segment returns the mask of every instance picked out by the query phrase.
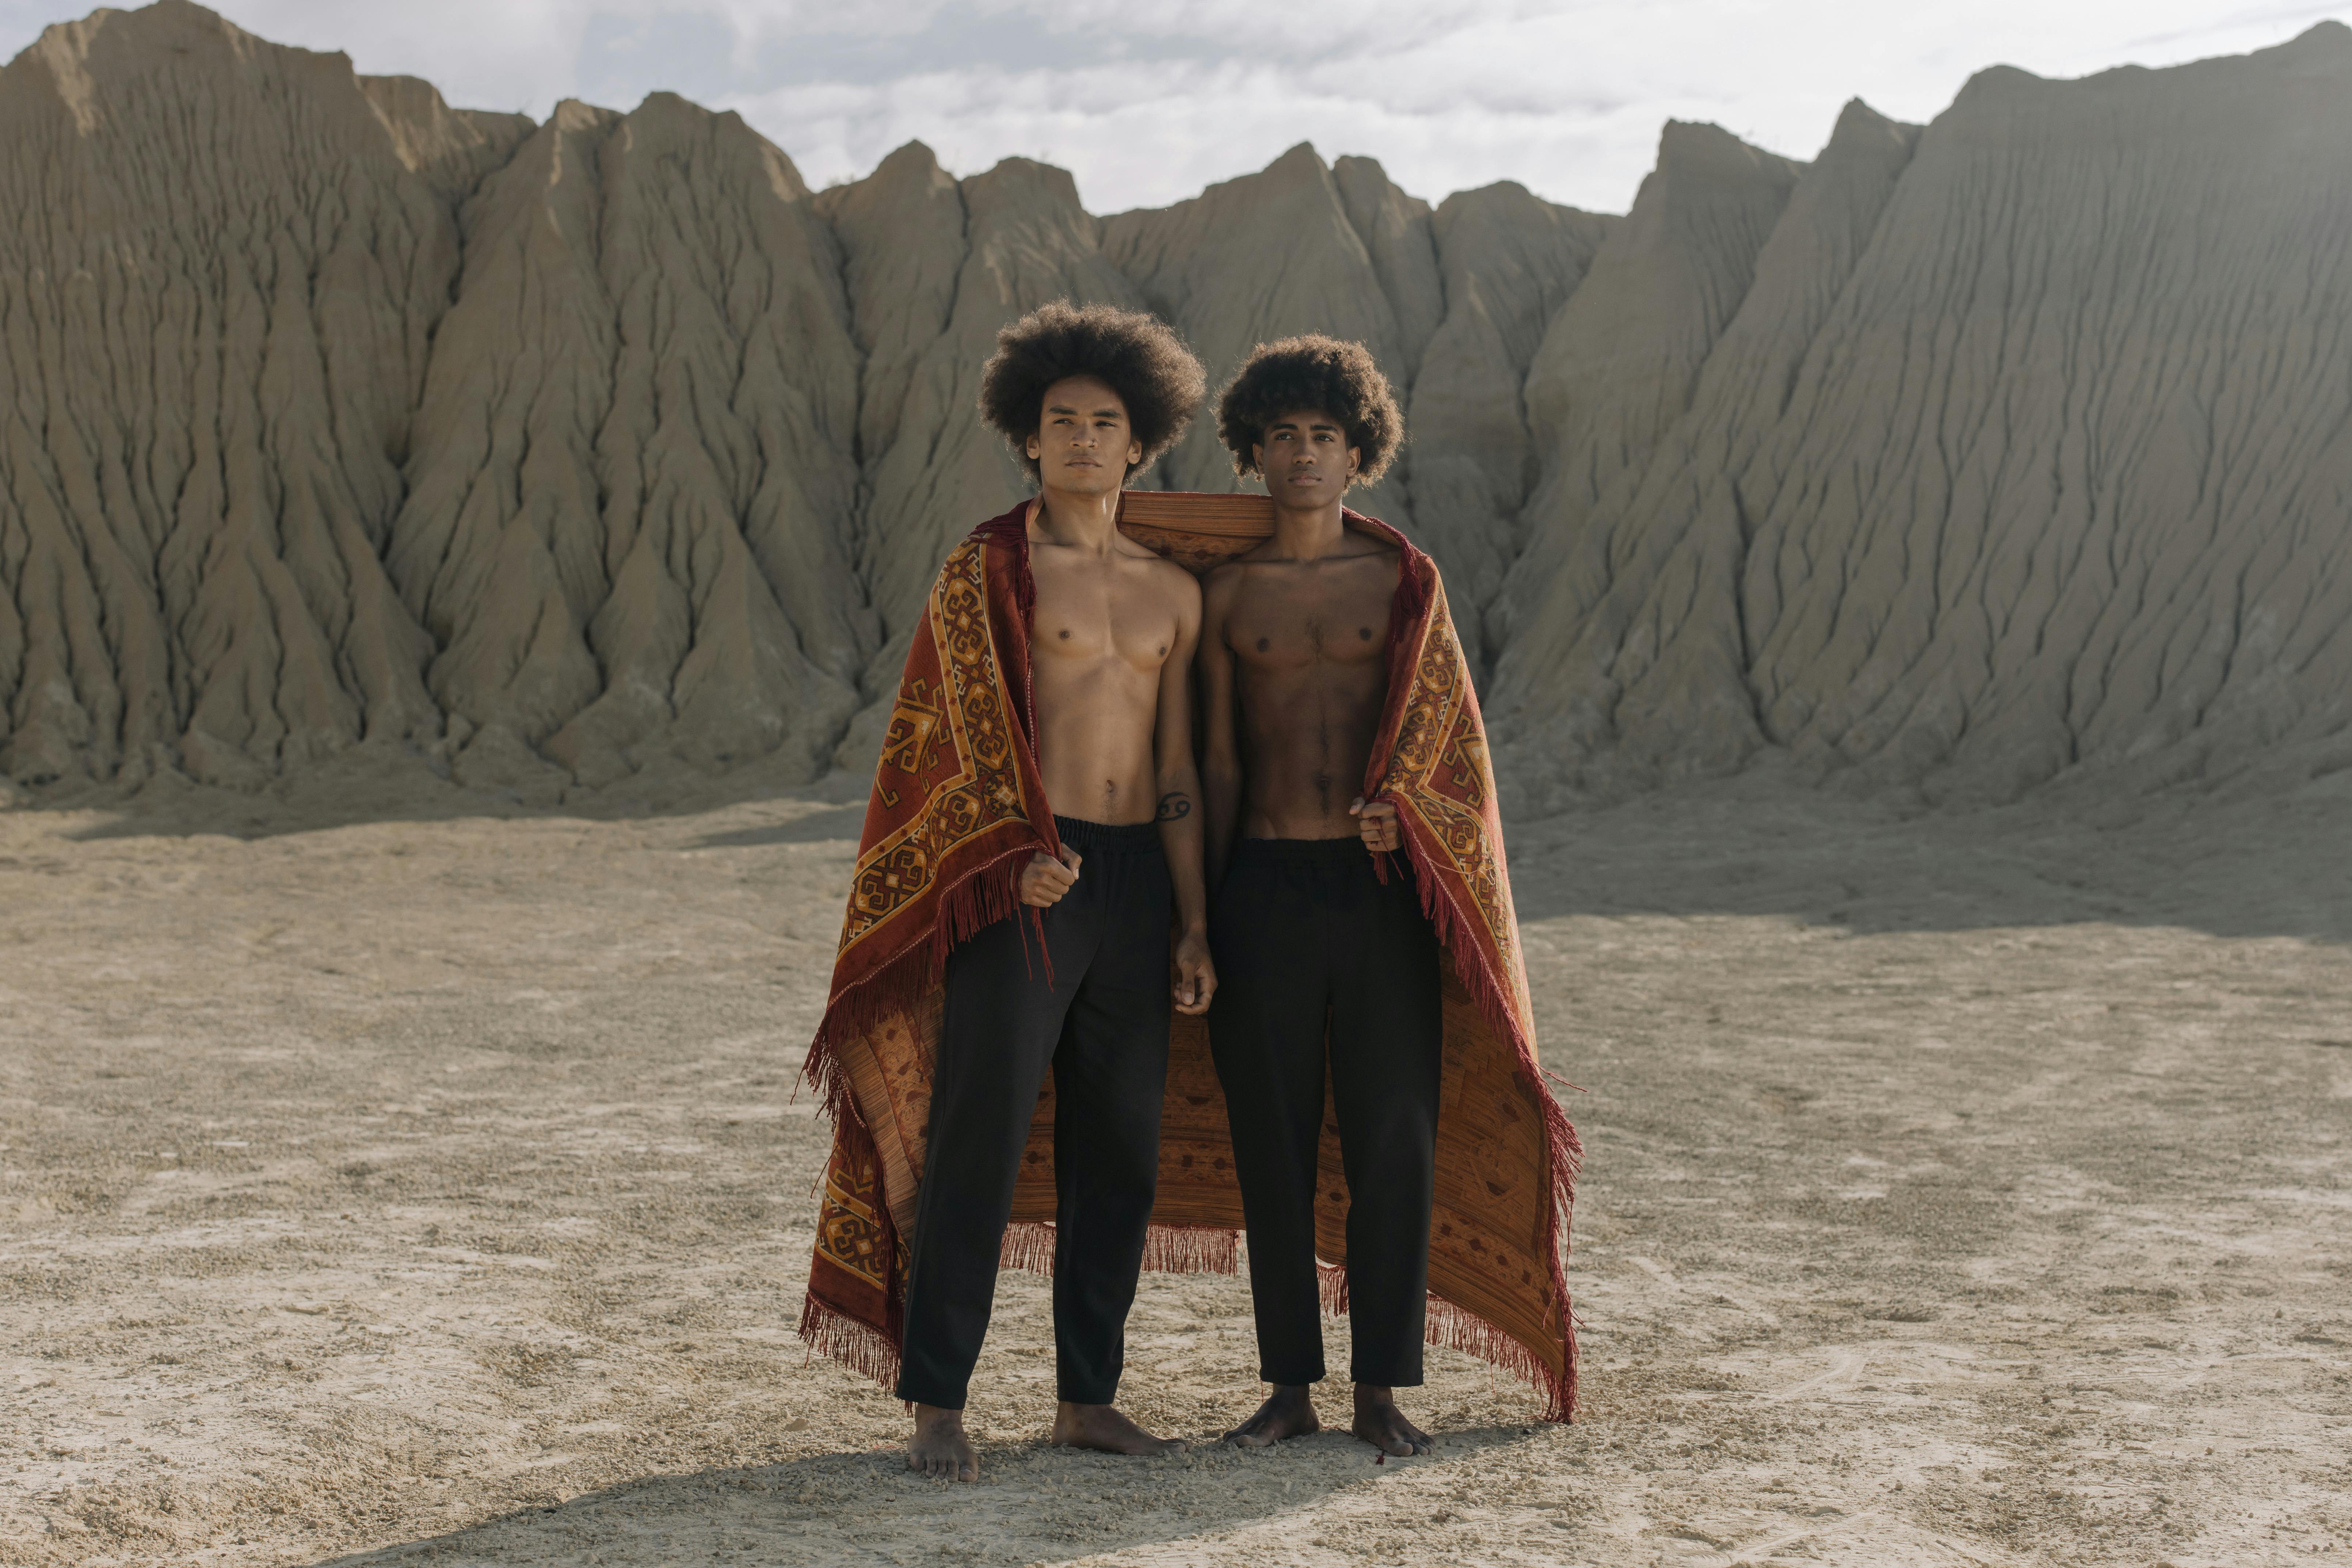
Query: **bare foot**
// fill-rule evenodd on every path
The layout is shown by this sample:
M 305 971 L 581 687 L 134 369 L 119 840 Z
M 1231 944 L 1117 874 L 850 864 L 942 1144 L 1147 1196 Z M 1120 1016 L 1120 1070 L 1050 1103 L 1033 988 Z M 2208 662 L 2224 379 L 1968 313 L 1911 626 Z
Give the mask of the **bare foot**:
M 1433 1451 L 1433 1440 L 1406 1419 L 1396 1405 L 1391 1388 L 1358 1383 L 1354 1389 L 1355 1417 L 1350 1429 L 1356 1436 L 1393 1457 L 1425 1455 Z
M 935 1479 L 970 1482 L 977 1480 L 977 1458 L 964 1431 L 961 1411 L 918 1404 L 915 1407 L 916 1427 L 908 1447 L 908 1468 Z
M 1139 1428 L 1110 1405 L 1079 1405 L 1065 1402 L 1058 1405 L 1051 1439 L 1055 1445 L 1134 1456 L 1161 1456 L 1183 1452 L 1189 1445 L 1181 1440 L 1158 1438 Z
M 1311 1434 L 1321 1429 L 1307 1387 L 1278 1384 L 1251 1418 L 1225 1435 L 1223 1440 L 1244 1447 L 1265 1447 L 1286 1438 Z

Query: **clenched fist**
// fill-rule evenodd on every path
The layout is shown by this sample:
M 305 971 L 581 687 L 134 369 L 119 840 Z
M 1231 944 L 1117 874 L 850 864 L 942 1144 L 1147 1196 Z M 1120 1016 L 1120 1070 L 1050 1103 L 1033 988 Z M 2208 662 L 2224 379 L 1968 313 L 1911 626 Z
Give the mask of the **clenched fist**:
M 1203 932 L 1187 931 L 1179 941 L 1173 955 L 1176 973 L 1173 1001 L 1177 1012 L 1190 1016 L 1206 1014 L 1218 984 L 1207 938 Z
M 1360 795 L 1349 807 L 1350 814 L 1358 816 L 1360 836 L 1369 850 L 1374 852 L 1399 850 L 1402 844 L 1402 829 L 1396 805 L 1384 802 L 1369 804 Z
M 1058 902 L 1075 884 L 1078 877 L 1082 857 L 1076 849 L 1064 846 L 1058 859 L 1042 853 L 1035 855 L 1024 869 L 1018 884 L 1019 900 L 1023 905 L 1042 909 L 1050 907 Z

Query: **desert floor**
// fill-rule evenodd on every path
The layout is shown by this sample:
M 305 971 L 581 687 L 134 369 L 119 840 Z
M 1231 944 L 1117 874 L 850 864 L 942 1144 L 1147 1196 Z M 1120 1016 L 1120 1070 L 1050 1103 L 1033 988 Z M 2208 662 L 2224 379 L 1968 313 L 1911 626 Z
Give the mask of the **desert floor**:
M 1383 1465 L 1343 1433 L 1244 1456 L 1212 1440 L 1259 1398 L 1243 1281 L 1147 1275 L 1130 1331 L 1129 1409 L 1201 1447 L 1174 1461 L 1122 1460 L 1050 1449 L 1051 1338 L 1041 1282 L 1006 1275 L 972 1412 L 986 1467 L 977 1488 L 923 1482 L 902 1469 L 900 1406 L 793 1339 L 825 1127 L 793 1082 L 819 1002 L 860 809 L 823 790 L 531 811 L 353 763 L 283 796 L 14 797 L 0 837 L 0 1561 L 30 1564 L 1377 1563 L 2256 1563 L 2352 1551 L 2352 774 L 2232 798 L 1915 816 L 1756 776 L 1515 826 L 1514 857 L 1544 1045 L 1590 1150 L 1570 1264 L 1588 1355 L 1580 1420 L 1545 1427 L 1526 1391 L 1448 1352 L 1407 1407 L 1444 1438 L 1433 1457 Z

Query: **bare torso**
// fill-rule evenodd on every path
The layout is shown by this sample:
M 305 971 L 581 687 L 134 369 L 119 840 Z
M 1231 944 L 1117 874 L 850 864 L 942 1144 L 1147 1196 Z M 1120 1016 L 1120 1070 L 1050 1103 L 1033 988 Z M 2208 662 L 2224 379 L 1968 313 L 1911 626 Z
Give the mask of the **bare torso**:
M 1031 647 L 1040 765 L 1048 805 L 1058 815 L 1105 824 L 1127 825 L 1153 821 L 1158 796 L 1155 743 L 1165 665 L 1177 646 L 1194 587 L 1189 574 L 1122 536 L 1103 554 L 1056 544 L 1032 521 L 1030 531 L 1031 567 L 1036 592 Z
M 1309 839 L 1354 837 L 1360 826 L 1349 809 L 1363 790 L 1365 770 L 1387 697 L 1387 636 L 1400 566 L 1396 550 L 1351 532 L 1338 551 L 1310 561 L 1252 559 L 1258 552 L 1216 569 L 1207 584 L 1204 637 L 1217 637 L 1231 659 L 1244 784 L 1239 828 L 1241 837 Z

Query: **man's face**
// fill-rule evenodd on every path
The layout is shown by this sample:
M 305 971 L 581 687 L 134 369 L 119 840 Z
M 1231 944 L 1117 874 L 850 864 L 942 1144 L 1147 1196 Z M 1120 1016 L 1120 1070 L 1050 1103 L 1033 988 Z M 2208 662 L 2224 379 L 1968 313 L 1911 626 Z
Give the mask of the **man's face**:
M 1102 494 L 1118 490 L 1129 468 L 1141 458 L 1140 444 L 1132 434 L 1123 400 L 1108 384 L 1092 376 L 1072 376 L 1051 384 L 1044 395 L 1039 432 L 1027 441 L 1028 455 L 1038 463 L 1045 488 L 1086 494 Z
M 1344 495 L 1360 465 L 1360 450 L 1348 445 L 1345 428 L 1333 416 L 1317 410 L 1297 410 L 1281 416 L 1269 424 L 1255 453 L 1268 490 L 1277 506 L 1286 510 L 1311 510 L 1333 504 Z

